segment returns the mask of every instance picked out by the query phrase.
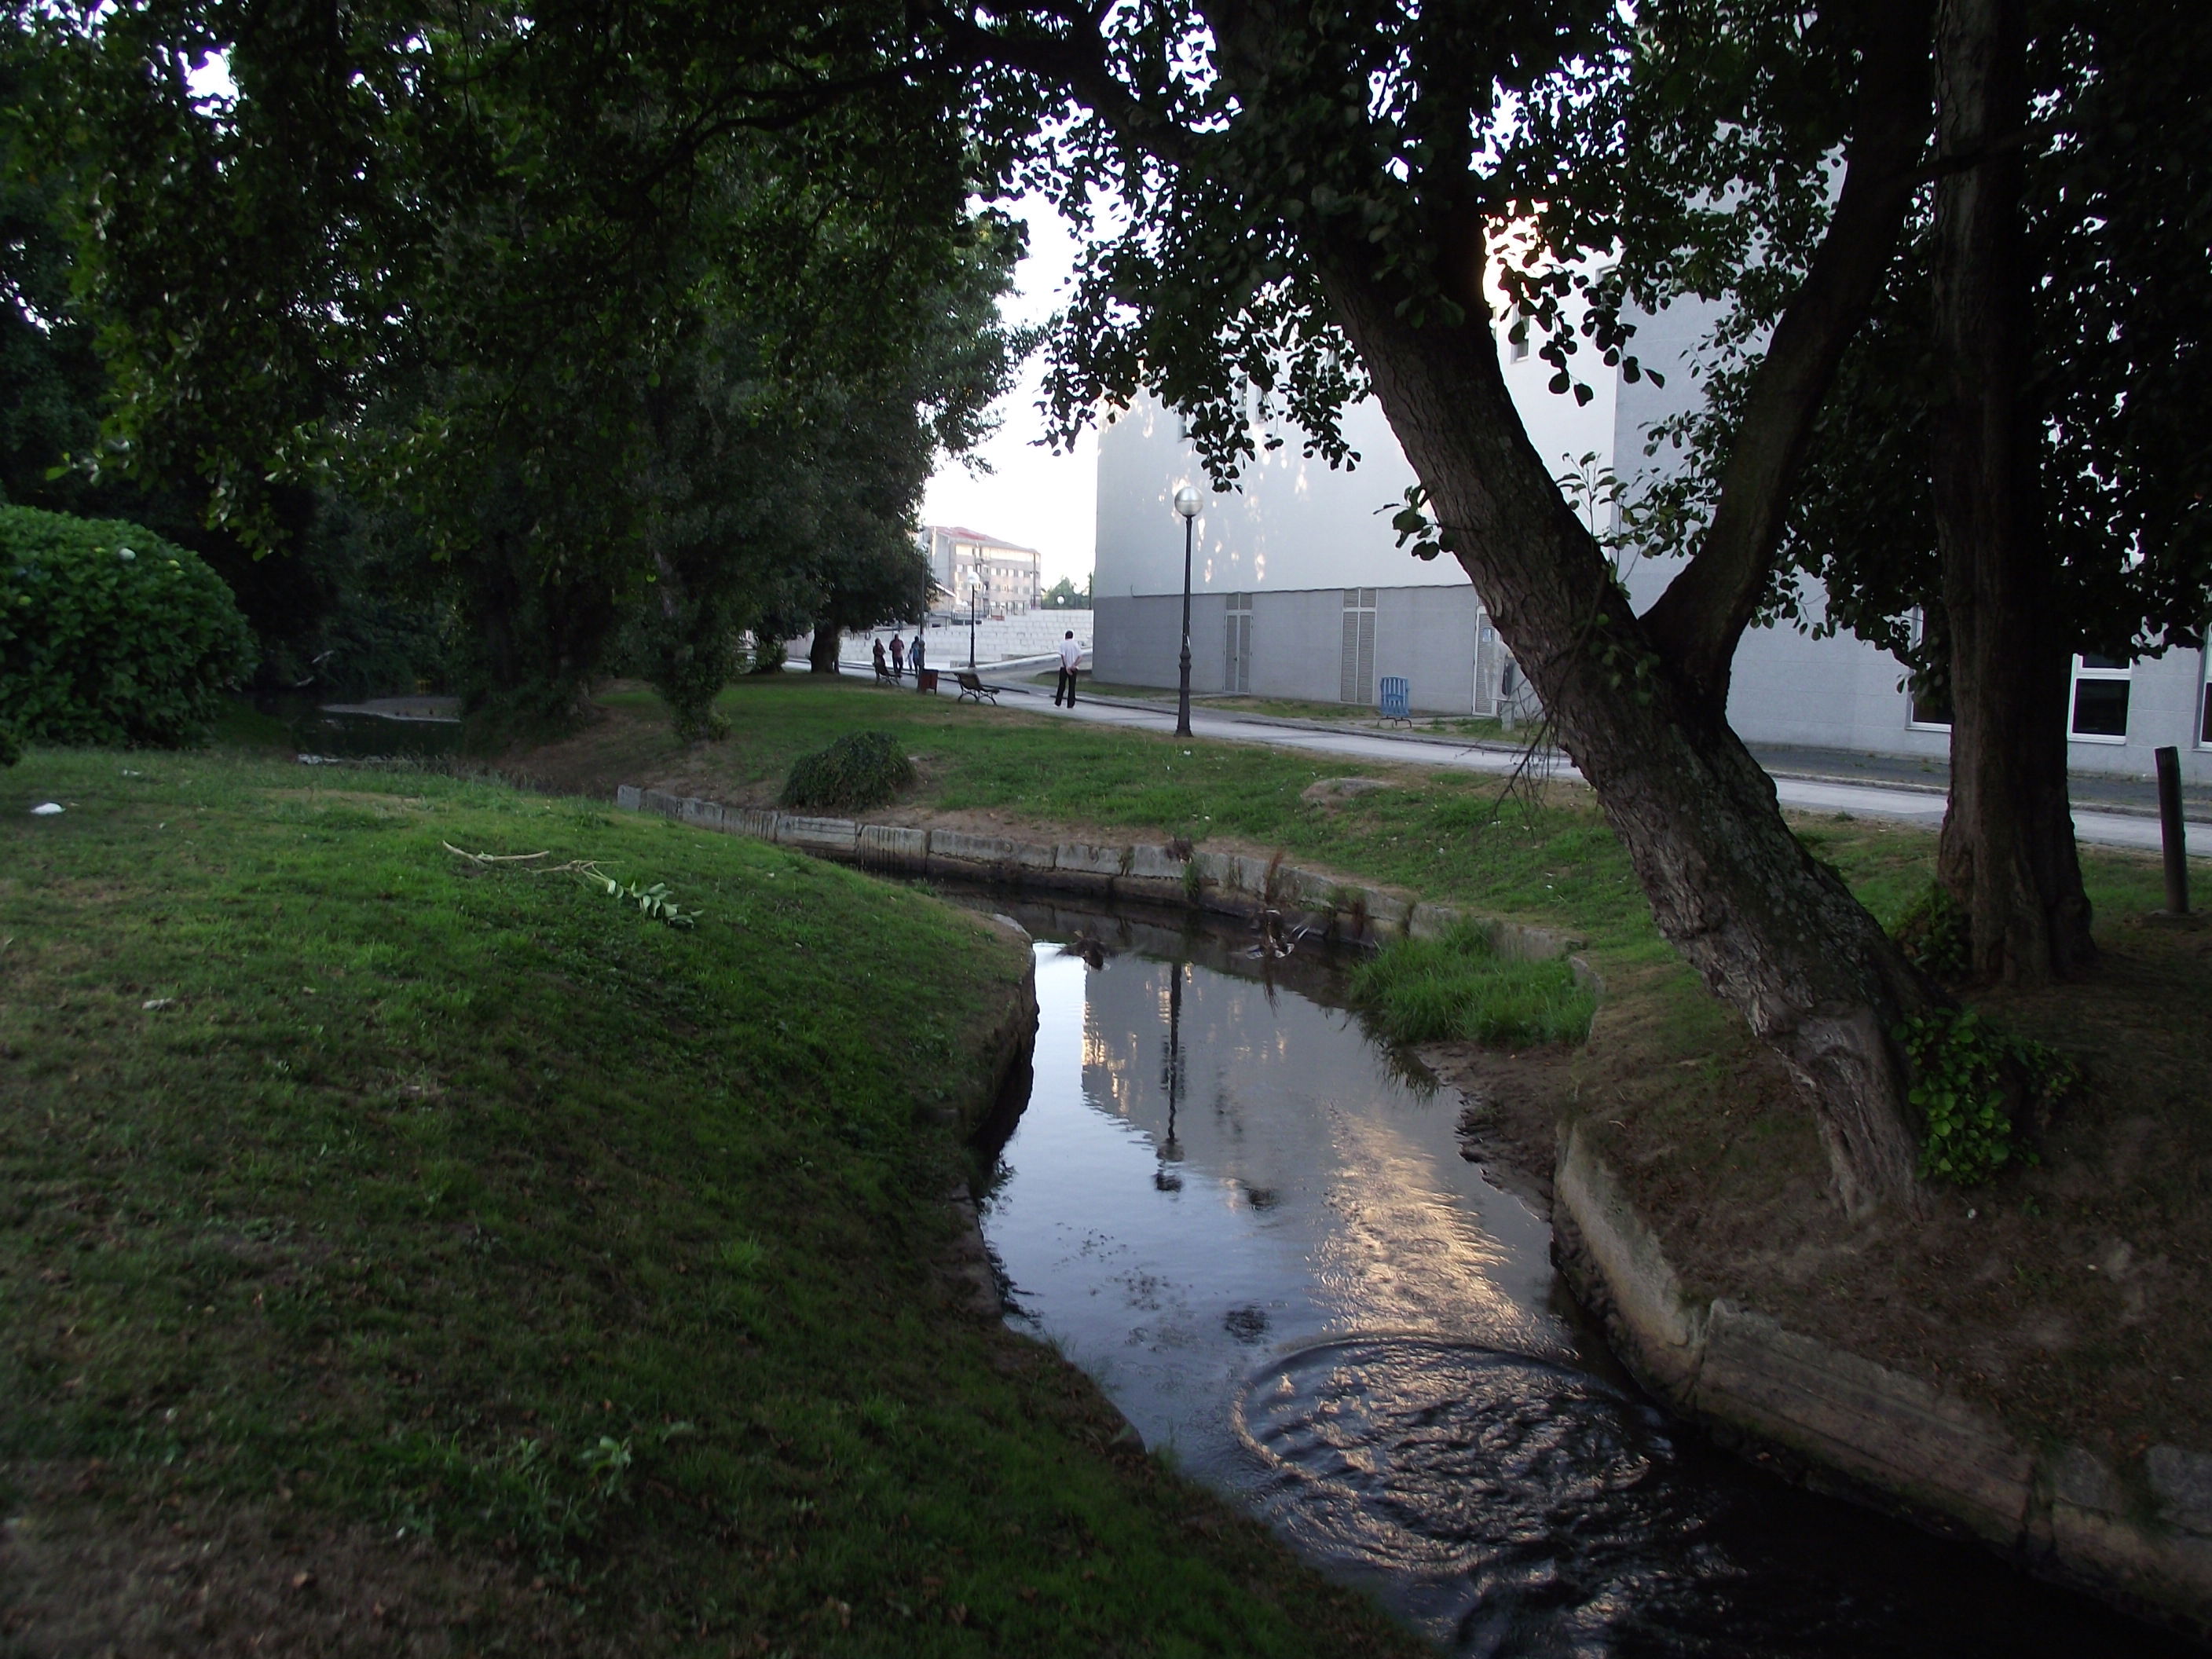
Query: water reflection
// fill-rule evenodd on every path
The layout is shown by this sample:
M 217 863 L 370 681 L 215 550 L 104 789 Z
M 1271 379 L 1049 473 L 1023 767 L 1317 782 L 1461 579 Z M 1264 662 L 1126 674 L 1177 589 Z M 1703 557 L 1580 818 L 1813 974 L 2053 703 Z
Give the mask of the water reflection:
M 1266 1515 L 1303 1553 L 1375 1594 L 1441 1644 L 1461 1654 L 1958 1655 L 2179 1651 L 2104 1610 L 2043 1589 L 1971 1553 L 1769 1481 L 1682 1433 L 1625 1381 L 1553 1279 L 1547 1222 L 1458 1156 L 1454 1109 L 1338 1007 L 1334 969 L 1304 953 L 1292 964 L 1249 961 L 1240 939 L 1109 916 L 1013 908 L 1040 939 L 1080 940 L 1077 955 L 1038 945 L 1040 1024 L 1032 1093 L 983 1202 L 986 1234 L 1010 1281 L 1014 1315 L 1095 1375 L 1150 1443 Z

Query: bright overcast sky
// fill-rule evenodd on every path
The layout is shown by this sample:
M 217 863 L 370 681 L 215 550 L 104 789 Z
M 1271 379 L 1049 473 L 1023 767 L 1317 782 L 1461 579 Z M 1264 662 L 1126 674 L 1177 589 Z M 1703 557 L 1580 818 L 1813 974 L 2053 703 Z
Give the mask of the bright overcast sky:
M 1044 425 L 1036 406 L 1042 380 L 1042 362 L 1033 356 L 1016 387 L 998 406 L 1002 425 L 979 453 L 993 471 L 974 473 L 958 462 L 945 463 L 927 488 L 922 518 L 929 525 L 957 525 L 1041 551 L 1042 580 L 1048 586 L 1067 576 L 1079 590 L 1092 568 L 1096 527 L 1096 434 L 1085 433 L 1072 453 L 1058 454 L 1039 445 Z M 1048 202 L 1026 198 L 1014 208 L 1029 225 L 1029 255 L 1017 269 L 1017 290 L 1002 306 L 1007 319 L 1015 323 L 1040 323 L 1063 302 L 1063 287 L 1073 270 L 1078 242 Z

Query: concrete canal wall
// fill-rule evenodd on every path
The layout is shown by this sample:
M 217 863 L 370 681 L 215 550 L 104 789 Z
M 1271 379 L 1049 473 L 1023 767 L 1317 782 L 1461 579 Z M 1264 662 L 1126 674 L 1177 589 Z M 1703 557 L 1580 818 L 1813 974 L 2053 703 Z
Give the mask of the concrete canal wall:
M 813 854 L 884 871 L 978 881 L 1012 888 L 1136 900 L 1249 919 L 1277 911 L 1285 927 L 1308 927 L 1334 943 L 1371 947 L 1397 937 L 1434 937 L 1466 921 L 1483 927 L 1501 956 L 1542 961 L 1569 954 L 1582 943 L 1561 933 L 1474 915 L 1273 859 L 1194 848 L 1188 844 L 1046 843 L 939 829 L 922 829 L 737 807 L 624 784 L 616 793 L 619 808 L 653 812 L 708 830 L 777 842 Z M 1595 975 L 1580 957 L 1572 958 L 1577 978 L 1598 989 Z
M 2212 1456 L 2169 1445 L 2152 1445 L 2115 1464 L 2079 1446 L 2023 1440 L 1987 1409 L 1929 1382 L 1802 1334 L 1726 1297 L 1698 1298 L 1686 1292 L 1654 1230 L 1632 1206 L 1585 1128 L 1565 1127 L 1555 1174 L 1554 1255 L 1576 1294 L 1604 1318 L 1613 1349 L 1653 1393 L 1740 1449 L 1765 1450 L 1820 1484 L 1942 1533 L 1977 1538 L 2027 1569 L 2204 1638 L 2212 1635 Z

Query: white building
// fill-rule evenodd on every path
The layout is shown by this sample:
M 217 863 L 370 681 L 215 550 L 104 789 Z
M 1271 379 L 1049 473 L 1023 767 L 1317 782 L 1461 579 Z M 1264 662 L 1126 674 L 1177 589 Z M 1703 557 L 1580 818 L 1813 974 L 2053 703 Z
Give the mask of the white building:
M 1361 464 L 1346 471 L 1299 457 L 1297 434 L 1247 468 L 1238 493 L 1207 495 L 1196 526 L 1192 565 L 1193 690 L 1372 705 L 1382 676 L 1406 678 L 1416 712 L 1490 715 L 1525 705 L 1516 674 L 1463 571 L 1448 555 L 1424 563 L 1399 548 L 1389 520 L 1414 477 L 1379 409 L 1372 401 L 1346 412 L 1346 429 Z M 1170 502 L 1181 482 L 1205 483 L 1177 416 L 1147 402 L 1121 415 L 1100 433 L 1095 613 L 1097 675 L 1103 681 L 1166 687 L 1177 682 L 1183 527 Z M 1948 756 L 1948 727 L 1917 719 L 1898 659 L 1847 634 L 1817 641 L 1787 626 L 1747 630 L 1735 659 L 1729 719 L 1747 742 L 1936 757 Z M 1499 334 L 1505 379 L 1538 450 L 1559 474 L 1615 467 L 1629 481 L 1644 466 L 1644 433 L 1698 391 L 1686 362 L 1710 318 L 1688 306 L 1645 322 L 1636 337 L 1638 358 L 1665 374 L 1665 387 L 1605 374 L 1588 406 L 1547 391 L 1551 367 Z M 2178 745 L 2186 779 L 2212 782 L 2212 690 L 2205 651 L 2177 649 L 2133 665 L 2077 659 L 2070 707 L 2072 769 L 2150 776 L 2155 747 Z M 1629 558 L 1624 579 L 1639 610 L 1653 602 L 1680 566 L 1674 561 Z
M 964 610 L 969 605 L 971 586 L 976 588 L 981 608 L 1002 615 L 1021 614 L 1036 606 L 1041 596 L 1041 562 L 1038 551 L 959 526 L 926 526 L 920 534 L 919 544 L 930 565 L 933 578 L 948 608 Z

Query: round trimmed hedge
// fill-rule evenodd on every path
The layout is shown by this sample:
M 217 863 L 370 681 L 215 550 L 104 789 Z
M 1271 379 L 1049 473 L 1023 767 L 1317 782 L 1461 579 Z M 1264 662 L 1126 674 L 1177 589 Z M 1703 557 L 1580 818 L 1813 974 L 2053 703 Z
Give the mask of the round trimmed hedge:
M 28 743 L 179 746 L 199 741 L 219 709 L 222 694 L 251 672 L 254 661 L 253 638 L 226 583 L 198 556 L 125 521 L 87 520 L 21 507 L 0 507 L 0 722 Z

